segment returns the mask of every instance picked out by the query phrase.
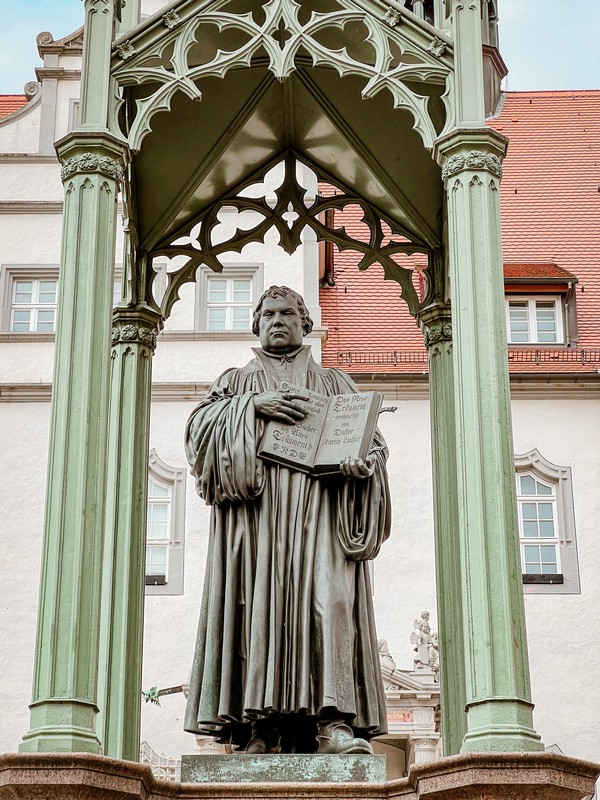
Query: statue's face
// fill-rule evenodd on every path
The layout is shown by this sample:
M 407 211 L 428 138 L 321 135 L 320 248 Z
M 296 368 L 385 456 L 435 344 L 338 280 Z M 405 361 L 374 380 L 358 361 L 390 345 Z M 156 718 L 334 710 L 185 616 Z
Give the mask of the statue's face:
M 292 298 L 285 298 L 279 297 L 275 298 L 267 297 L 262 304 L 259 322 L 259 335 L 261 346 L 269 352 L 282 353 L 290 352 L 301 346 L 303 338 L 302 321 L 296 301 Z

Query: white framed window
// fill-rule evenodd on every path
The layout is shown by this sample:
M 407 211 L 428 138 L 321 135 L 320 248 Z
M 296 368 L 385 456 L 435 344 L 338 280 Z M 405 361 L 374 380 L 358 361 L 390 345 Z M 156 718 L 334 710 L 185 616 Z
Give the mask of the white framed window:
M 564 342 L 564 330 L 562 301 L 560 296 L 512 297 L 505 300 L 508 342 L 512 344 L 560 344 Z
M 11 332 L 23 333 L 30 332 L 51 333 L 55 331 L 57 302 L 58 278 L 46 277 L 42 278 L 26 277 L 15 277 L 12 282 L 10 320 L 9 328 Z
M 576 541 L 571 472 L 570 467 L 561 467 L 549 462 L 535 449 L 524 454 L 515 456 L 519 536 L 523 578 L 527 593 L 579 593 L 580 589 Z
M 146 594 L 183 594 L 185 502 L 185 491 L 186 469 L 169 466 L 158 457 L 155 450 L 151 450 L 149 458 L 148 493 L 146 534 L 146 555 L 145 576 Z
M 198 289 L 196 324 L 197 329 L 213 332 L 237 331 L 241 333 L 251 331 L 253 310 L 263 290 L 262 275 L 262 267 L 255 265 L 226 265 L 221 273 L 216 273 L 206 267 L 201 267 L 197 281 Z
M 523 574 L 532 575 L 561 575 L 557 520 L 555 487 L 537 477 L 530 471 L 517 475 L 517 495 L 522 567 Z
M 5 333 L 24 334 L 41 334 L 52 335 L 56 331 L 58 291 L 58 266 L 48 265 L 12 264 L 14 265 L 2 265 L 0 272 L 0 296 L 2 303 L 0 322 L 0 330 Z

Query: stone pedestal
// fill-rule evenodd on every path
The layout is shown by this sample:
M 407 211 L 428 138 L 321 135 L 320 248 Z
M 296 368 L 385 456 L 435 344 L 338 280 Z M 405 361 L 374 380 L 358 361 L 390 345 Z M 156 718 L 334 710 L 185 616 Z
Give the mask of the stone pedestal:
M 183 755 L 181 777 L 183 783 L 291 783 L 383 783 L 386 778 L 386 757 L 382 755 L 357 755 L 271 754 L 254 755 L 236 754 L 228 755 Z
M 40 754 L 36 753 L 0 755 L 0 800 L 142 800 L 302 800 L 326 798 L 332 800 L 481 800 L 580 800 L 594 793 L 595 780 L 600 772 L 600 765 L 555 754 L 530 752 L 526 753 L 465 754 L 411 767 L 408 777 L 384 783 L 312 783 L 288 781 L 284 783 L 212 783 L 180 784 L 155 779 L 149 767 L 96 755 L 76 753 Z

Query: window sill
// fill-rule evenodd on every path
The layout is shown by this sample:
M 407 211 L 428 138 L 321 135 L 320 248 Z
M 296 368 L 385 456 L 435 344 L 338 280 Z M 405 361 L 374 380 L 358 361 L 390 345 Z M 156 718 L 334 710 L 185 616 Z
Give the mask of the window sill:
M 561 574 L 522 574 L 523 584 L 548 584 L 553 585 L 564 584 L 564 576 Z
M 55 333 L 53 332 L 44 333 L 36 332 L 0 332 L 0 342 L 39 342 L 43 341 L 50 342 L 55 342 Z

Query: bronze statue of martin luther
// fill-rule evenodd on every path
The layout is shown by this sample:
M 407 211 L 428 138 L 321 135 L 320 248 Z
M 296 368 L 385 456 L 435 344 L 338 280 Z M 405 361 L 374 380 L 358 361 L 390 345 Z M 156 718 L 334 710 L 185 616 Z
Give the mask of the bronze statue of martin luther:
M 212 507 L 208 556 L 198 634 L 185 719 L 185 730 L 218 738 L 247 753 L 371 753 L 370 737 L 386 732 L 385 696 L 381 678 L 368 565 L 390 533 L 390 504 L 386 468 L 387 449 L 378 431 L 367 460 L 342 458 L 340 474 L 318 477 L 258 458 L 257 451 L 266 420 L 294 423 L 306 415 L 302 392 L 285 393 L 275 388 L 283 380 L 328 396 L 358 391 L 344 371 L 319 367 L 302 341 L 313 325 L 301 295 L 286 287 L 272 286 L 263 294 L 254 312 L 253 329 L 261 345 L 248 365 L 224 372 L 191 416 L 186 429 L 186 449 L 200 496 Z

